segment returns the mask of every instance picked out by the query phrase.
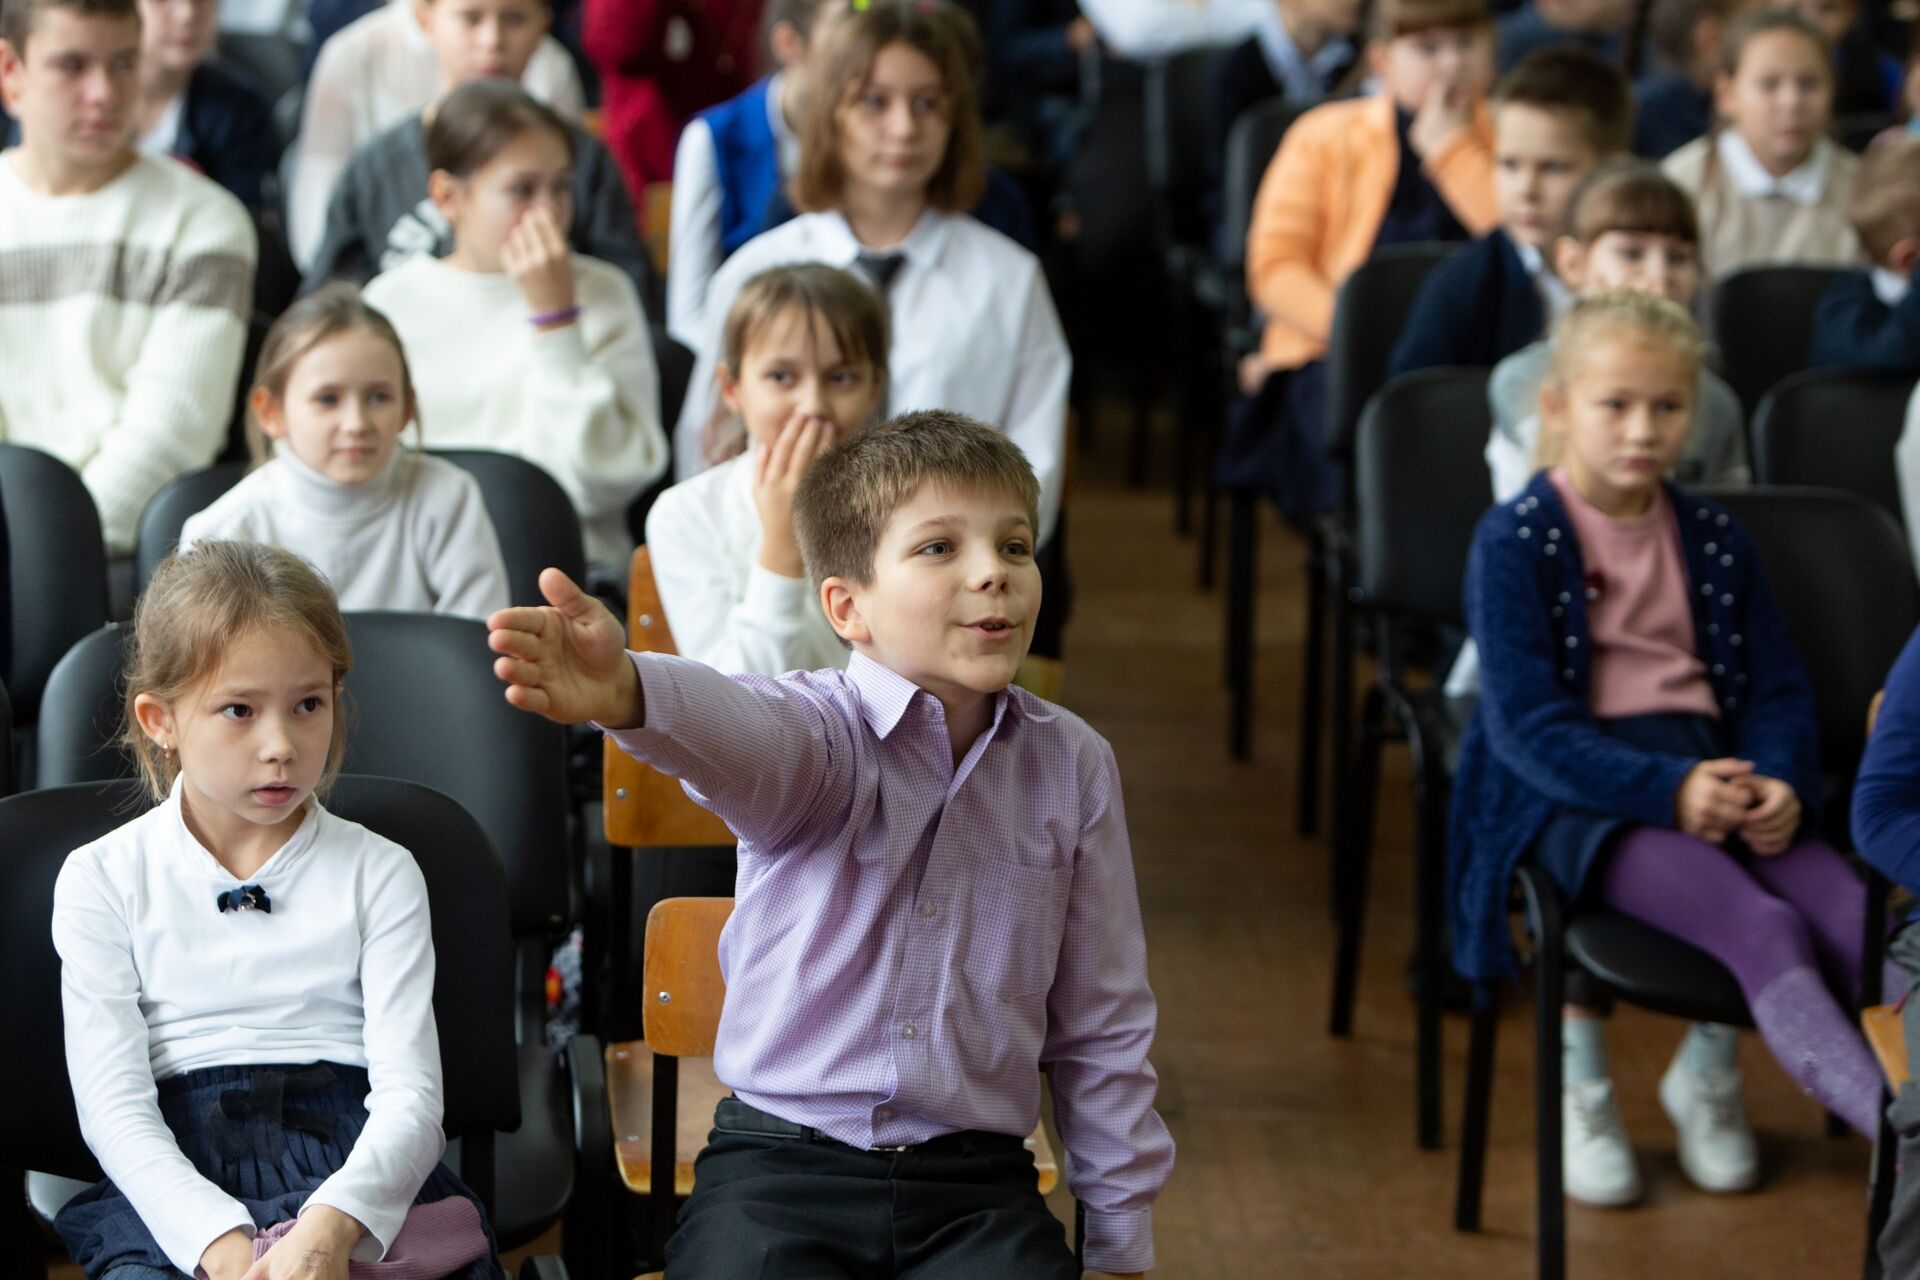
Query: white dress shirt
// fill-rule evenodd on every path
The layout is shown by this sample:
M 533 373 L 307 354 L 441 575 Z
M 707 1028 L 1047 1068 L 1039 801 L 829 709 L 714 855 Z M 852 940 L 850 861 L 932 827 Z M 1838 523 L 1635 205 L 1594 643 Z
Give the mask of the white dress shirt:
M 1103 44 L 1122 58 L 1141 60 L 1168 56 L 1191 48 L 1236 43 L 1254 32 L 1274 9 L 1274 0 L 1081 0 L 1080 8 L 1096 30 Z
M 1767 170 L 1743 135 L 1733 128 L 1724 128 L 1716 135 L 1715 146 L 1724 171 L 1740 198 L 1753 199 L 1775 196 L 1809 207 L 1819 205 L 1824 197 L 1833 162 L 1834 144 L 1824 138 L 1818 140 L 1805 160 L 1786 174 L 1776 177 Z
M 780 675 L 790 671 L 847 667 L 849 652 L 829 625 L 810 578 L 787 578 L 759 564 L 763 528 L 751 493 L 755 453 L 750 451 L 665 490 L 650 510 L 646 530 L 655 581 L 677 652 L 728 674 Z
M 840 212 L 804 214 L 753 239 L 728 259 L 714 276 L 697 324 L 697 361 L 675 437 L 675 467 L 682 480 L 705 468 L 698 441 L 718 399 L 713 376 L 720 360 L 724 320 L 743 282 L 774 265 L 813 261 L 856 271 L 859 254 L 901 252 L 905 259 L 888 291 L 892 321 L 888 413 L 935 408 L 960 412 L 1003 430 L 1024 452 L 1041 485 L 1039 545 L 1050 539 L 1059 507 L 1064 471 L 1067 399 L 1072 362 L 1038 258 L 1009 238 L 966 215 L 928 210 L 901 244 L 887 251 L 864 248 Z
M 1329 79 L 1334 71 L 1348 64 L 1354 55 L 1353 41 L 1345 36 L 1331 35 L 1314 54 L 1303 52 L 1287 27 L 1278 6 L 1272 5 L 1255 29 L 1264 60 L 1286 99 L 1301 102 L 1317 101 L 1325 96 Z
M 305 1203 L 335 1207 L 367 1228 L 350 1257 L 378 1261 L 391 1244 L 415 1195 L 444 1152 L 442 1077 L 433 1007 L 434 961 L 425 880 L 408 851 L 310 802 L 304 823 L 253 877 L 273 903 L 274 911 L 219 912 L 216 897 L 240 884 L 187 829 L 177 780 L 168 801 L 70 855 L 55 885 L 52 933 L 62 964 L 65 1052 L 82 1134 L 109 1178 L 127 1198 L 175 1267 L 192 1275 L 208 1245 L 230 1230 L 255 1231 L 244 1205 L 196 1171 L 165 1124 L 155 1082 L 206 1067 L 329 1062 L 369 1071 L 368 1120 L 346 1161 Z
M 676 340 L 691 346 L 699 339 L 694 327 L 712 277 L 726 257 L 722 242 L 723 195 L 712 132 L 706 121 L 697 117 L 686 124 L 676 150 L 673 175 L 667 284 L 667 329 Z M 767 117 L 778 149 L 779 181 L 784 184 L 798 168 L 799 142 L 786 121 L 782 106 L 786 72 L 774 73 L 766 91 Z
M 393 0 L 340 29 L 321 46 L 306 93 L 288 202 L 288 230 L 292 254 L 303 271 L 311 266 L 323 235 L 332 191 L 356 149 L 397 123 L 424 110 L 440 90 L 440 70 L 436 56 L 417 20 L 413 0 Z M 537 47 L 520 81 L 525 89 L 569 119 L 577 119 L 585 109 L 584 93 L 571 56 L 549 35 Z

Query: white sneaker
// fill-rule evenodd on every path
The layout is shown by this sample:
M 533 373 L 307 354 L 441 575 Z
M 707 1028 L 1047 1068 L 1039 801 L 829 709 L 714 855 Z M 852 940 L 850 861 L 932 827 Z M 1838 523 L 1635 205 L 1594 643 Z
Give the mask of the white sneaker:
M 1626 1138 L 1610 1079 L 1570 1082 L 1563 1086 L 1563 1187 L 1568 1198 L 1597 1207 L 1618 1207 L 1634 1203 L 1642 1193 L 1635 1156 Z
M 1686 1070 L 1677 1057 L 1663 1076 L 1658 1090 L 1662 1106 L 1678 1131 L 1678 1158 L 1685 1174 L 1699 1189 L 1719 1193 L 1747 1191 L 1756 1184 L 1759 1168 L 1756 1140 L 1745 1115 L 1742 1080 L 1739 1069 Z

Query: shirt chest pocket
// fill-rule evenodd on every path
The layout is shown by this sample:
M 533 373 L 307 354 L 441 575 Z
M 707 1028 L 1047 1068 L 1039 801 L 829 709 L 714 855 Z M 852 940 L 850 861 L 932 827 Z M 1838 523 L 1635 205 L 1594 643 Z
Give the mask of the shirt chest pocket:
M 982 868 L 972 888 L 973 912 L 963 960 L 967 981 L 981 1000 L 1022 1001 L 1045 998 L 1053 983 L 1063 936 L 1072 874 L 1071 866 L 1024 862 L 1009 853 Z

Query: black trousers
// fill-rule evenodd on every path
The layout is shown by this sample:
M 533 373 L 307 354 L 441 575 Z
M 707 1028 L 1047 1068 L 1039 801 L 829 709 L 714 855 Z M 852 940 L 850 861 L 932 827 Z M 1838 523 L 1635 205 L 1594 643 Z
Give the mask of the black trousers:
M 708 1145 L 697 1160 L 695 1191 L 683 1207 L 665 1259 L 669 1280 L 1079 1280 L 1080 1273 L 1061 1226 L 1038 1193 L 1031 1154 L 1017 1136 L 969 1132 L 944 1136 L 905 1151 L 864 1151 L 767 1114 L 731 1097 L 720 1101 Z

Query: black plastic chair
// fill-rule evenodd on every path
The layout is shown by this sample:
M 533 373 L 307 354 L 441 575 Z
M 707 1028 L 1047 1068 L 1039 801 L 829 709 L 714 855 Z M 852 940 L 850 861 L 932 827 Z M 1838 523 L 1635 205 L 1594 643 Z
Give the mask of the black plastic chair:
M 0 674 L 12 697 L 17 725 L 31 725 L 37 719 L 41 694 L 48 675 L 68 647 L 109 620 L 106 560 L 98 511 L 79 474 L 53 455 L 23 446 L 0 444 L 0 501 L 7 513 L 11 598 L 12 669 Z
M 428 884 L 436 960 L 434 1003 L 444 1071 L 445 1131 L 460 1143 L 459 1173 L 494 1216 L 500 1182 L 495 1136 L 522 1123 L 515 1063 L 507 886 L 485 832 L 454 801 L 428 788 L 396 780 L 342 776 L 326 802 L 331 812 L 365 826 L 411 850 Z M 117 828 L 146 807 L 144 793 L 135 782 L 49 788 L 0 800 L 0 826 L 7 831 L 8 874 L 0 883 L 0 967 L 9 977 L 0 991 L 0 1038 L 16 1046 L 60 1044 L 63 1026 L 58 958 L 48 930 L 54 882 L 70 851 Z M 64 1057 L 58 1052 L 14 1052 L 0 1060 L 0 1087 L 11 1101 L 0 1113 L 0 1165 L 92 1181 L 102 1176 L 80 1133 Z M 27 1274 L 44 1275 L 43 1255 L 21 1195 L 4 1196 L 0 1237 L 9 1258 Z M 548 1257 L 523 1268 L 521 1276 L 557 1280 L 567 1271 Z
M 116 742 L 126 713 L 121 682 L 128 629 L 112 623 L 82 638 L 62 657 L 47 680 L 43 700 L 43 712 L 35 728 L 36 785 L 43 787 L 58 787 L 135 778 L 138 770 L 133 760 Z
M 1441 992 L 1450 970 L 1442 951 L 1447 800 L 1471 700 L 1447 698 L 1438 681 L 1417 687 L 1408 680 L 1402 636 L 1409 630 L 1466 632 L 1460 595 L 1475 526 L 1493 499 L 1483 451 L 1492 424 L 1484 368 L 1422 370 L 1396 379 L 1374 396 L 1361 419 L 1355 454 L 1357 511 L 1353 608 L 1365 609 L 1374 626 L 1379 672 L 1363 701 L 1355 754 L 1339 785 L 1351 789 L 1350 820 L 1338 829 L 1335 867 L 1338 928 L 1330 1029 L 1336 1037 L 1350 1033 L 1363 932 L 1381 751 L 1390 736 L 1402 736 L 1410 749 L 1417 814 L 1414 894 L 1417 1031 L 1416 1129 L 1418 1145 L 1432 1150 L 1441 1144 Z
M 1899 483 L 1892 453 L 1905 428 L 1907 409 L 1916 387 L 1914 376 L 1839 369 L 1816 369 L 1791 375 L 1774 387 L 1761 402 L 1753 424 L 1756 479 L 1763 484 L 1813 486 L 1844 490 L 1865 497 L 1904 525 Z
M 1712 492 L 1744 525 L 1758 549 L 1813 687 L 1823 766 L 1829 784 L 1827 836 L 1846 849 L 1847 797 L 1864 742 L 1866 708 L 1920 618 L 1920 594 L 1903 535 L 1886 514 L 1856 495 L 1818 489 L 1756 489 Z M 1565 1273 L 1565 1229 L 1562 1172 L 1560 1016 L 1564 966 L 1570 958 L 1615 996 L 1651 1010 L 1687 1019 L 1751 1026 L 1747 1005 L 1732 975 L 1705 953 L 1659 930 L 1606 909 L 1567 909 L 1550 875 L 1523 863 L 1515 878 L 1535 944 L 1535 1076 L 1538 1275 L 1557 1280 Z M 1498 1005 L 1489 998 L 1473 1013 L 1455 1226 L 1465 1232 L 1479 1228 Z M 1861 1005 L 1877 1003 L 1884 946 L 1885 881 L 1869 876 Z
M 661 422 L 665 425 L 671 451 L 674 424 L 678 421 L 691 381 L 695 363 L 694 353 L 669 335 L 663 326 L 656 325 L 651 328 L 652 345 L 659 383 Z M 628 527 L 637 546 L 646 542 L 645 526 L 648 513 L 660 494 L 674 482 L 674 468 L 670 463 L 660 477 L 637 497 L 627 510 Z
M 586 560 L 579 519 L 565 491 L 541 466 L 515 455 L 479 449 L 429 449 L 430 453 L 460 466 L 474 476 L 499 539 L 513 601 L 527 605 L 542 602 L 536 579 L 543 568 L 558 567 L 576 582 L 585 582 Z
M 182 529 L 187 520 L 210 506 L 241 480 L 248 471 L 246 462 L 226 462 L 180 476 L 159 490 L 143 510 L 137 529 L 134 555 L 136 593 L 143 593 L 158 565 L 178 548 Z
M 13 743 L 13 720 L 12 705 L 3 683 L 0 683 L 0 799 L 12 794 L 15 787 L 13 771 L 14 758 Z
M 1731 273 L 1714 284 L 1711 297 L 1710 332 L 1720 354 L 1724 374 L 1750 421 L 1767 392 L 1785 377 L 1805 369 L 1813 331 L 1813 315 L 1819 299 L 1840 272 L 1840 268 L 1805 265 L 1778 265 L 1748 268 Z

